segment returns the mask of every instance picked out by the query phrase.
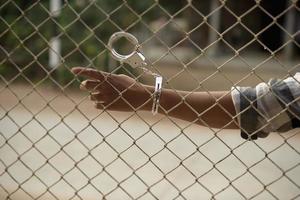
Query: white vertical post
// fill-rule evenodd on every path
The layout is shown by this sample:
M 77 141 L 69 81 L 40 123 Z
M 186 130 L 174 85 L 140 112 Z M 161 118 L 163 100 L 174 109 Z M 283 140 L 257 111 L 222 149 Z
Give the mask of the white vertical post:
M 220 22 L 221 10 L 217 10 L 219 11 L 214 12 L 212 16 L 211 15 L 210 20 L 209 22 L 212 27 L 218 31 L 220 30 L 219 25 L 220 27 Z M 218 35 L 216 31 L 211 29 L 210 28 L 208 36 L 208 41 L 210 45 L 218 39 Z M 218 42 L 211 47 L 209 47 L 209 52 L 208 50 L 209 55 L 214 55 L 217 53 L 218 47 Z M 218 0 L 213 0 L 211 1 L 210 12 L 212 12 L 218 8 Z
M 289 34 L 293 34 L 294 26 L 296 25 L 295 20 L 296 14 L 295 9 L 290 9 L 287 13 L 284 20 L 284 26 L 286 30 Z M 284 51 L 284 56 L 286 60 L 288 60 L 292 58 L 293 52 L 293 42 L 290 42 L 285 46 Z M 284 43 L 288 42 L 291 38 L 286 34 L 284 34 Z
M 55 25 L 53 32 L 53 34 L 54 34 L 49 43 L 49 66 L 52 68 L 59 66 L 60 62 L 61 44 L 61 42 L 58 36 L 58 31 Z M 50 0 L 50 11 L 51 17 L 56 18 L 60 15 L 61 4 L 61 0 Z

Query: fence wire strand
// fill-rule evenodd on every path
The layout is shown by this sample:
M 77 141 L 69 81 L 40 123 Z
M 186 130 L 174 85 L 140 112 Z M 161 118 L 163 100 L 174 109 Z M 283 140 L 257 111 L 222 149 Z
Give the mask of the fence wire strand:
M 0 199 L 13 200 L 23 199 L 37 200 L 136 199 L 300 199 L 300 162 L 299 133 L 297 129 L 287 133 L 273 133 L 265 139 L 250 141 L 240 140 L 239 131 L 225 130 L 226 124 L 221 130 L 210 127 L 203 117 L 214 105 L 199 113 L 184 99 L 198 91 L 204 91 L 212 97 L 211 90 L 229 90 L 226 94 L 214 100 L 219 107 L 233 119 L 229 123 L 235 123 L 245 110 L 233 116 L 218 102 L 231 92 L 229 88 L 247 84 L 266 83 L 269 77 L 287 78 L 299 71 L 300 9 L 298 0 L 285 0 L 274 2 L 247 0 L 236 2 L 228 0 L 199 1 L 187 0 L 169 1 L 95 0 L 71 1 L 49 0 L 25 1 L 9 0 L 0 4 L 0 185 Z M 115 73 L 124 73 L 139 81 L 151 82 L 144 73 L 111 60 L 106 43 L 110 35 L 117 31 L 127 31 L 137 36 L 153 69 L 164 77 L 167 86 L 183 99 L 164 113 L 167 115 L 150 116 L 131 105 L 122 95 L 128 88 L 120 93 L 119 97 L 100 110 L 92 109 L 87 94 L 77 91 L 82 78 L 72 75 L 70 68 L 79 65 Z M 168 115 L 183 103 L 199 117 L 192 122 L 181 122 Z M 112 112 L 106 109 L 120 98 L 133 110 L 127 114 Z M 288 110 L 291 114 L 290 105 L 300 100 L 296 98 L 279 113 L 266 121 L 270 121 Z M 60 61 L 51 66 L 51 53 Z M 181 96 L 177 89 L 185 89 L 189 91 L 186 96 Z M 207 128 L 195 125 L 199 119 Z M 56 3 L 57 9 L 52 11 L 50 3 Z M 149 98 L 140 108 L 153 100 Z M 55 41 L 60 43 L 60 48 L 54 45 Z M 284 100 L 274 94 L 284 105 Z M 267 127 L 268 122 L 256 132 Z

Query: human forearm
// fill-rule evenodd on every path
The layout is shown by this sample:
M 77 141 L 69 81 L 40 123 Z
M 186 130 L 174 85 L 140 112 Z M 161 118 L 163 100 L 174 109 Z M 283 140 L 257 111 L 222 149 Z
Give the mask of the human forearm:
M 160 103 L 161 109 L 158 111 L 162 114 L 166 114 L 170 116 L 188 121 L 197 123 L 201 125 L 208 126 L 215 128 L 238 128 L 232 117 L 235 116 L 235 111 L 230 93 L 228 91 L 220 92 L 196 92 L 192 93 L 187 91 L 176 91 L 168 89 L 163 89 L 161 96 Z M 152 102 L 150 102 L 143 108 L 147 110 L 151 110 Z M 153 92 L 153 88 L 149 86 L 147 90 Z
M 215 128 L 237 128 L 231 117 L 235 115 L 235 111 L 230 93 L 228 92 L 197 92 L 177 91 L 163 88 L 160 100 L 160 106 L 159 113 L 167 115 L 188 121 Z M 153 86 L 144 85 L 129 77 L 124 75 L 119 75 L 111 74 L 91 69 L 87 69 L 79 67 L 76 67 L 72 69 L 73 74 L 84 76 L 89 78 L 81 83 L 81 89 L 90 91 L 91 94 L 90 99 L 95 102 L 95 107 L 99 109 L 105 109 L 121 111 L 131 111 L 141 109 L 151 111 L 152 107 L 152 94 L 155 92 Z

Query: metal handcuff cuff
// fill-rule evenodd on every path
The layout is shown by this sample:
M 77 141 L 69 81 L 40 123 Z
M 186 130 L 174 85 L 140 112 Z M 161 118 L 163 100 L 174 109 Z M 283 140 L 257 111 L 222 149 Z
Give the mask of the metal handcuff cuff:
M 161 94 L 162 88 L 162 76 L 158 75 L 145 67 L 149 65 L 146 61 L 145 57 L 141 52 L 139 48 L 140 48 L 140 46 L 136 37 L 129 33 L 125 32 L 115 32 L 110 38 L 108 42 L 108 47 L 111 52 L 113 58 L 123 63 L 129 64 L 132 68 L 138 68 L 142 69 L 145 73 L 153 75 L 155 78 L 155 90 L 153 94 L 152 114 L 154 115 L 158 113 L 159 102 Z M 119 54 L 113 47 L 113 43 L 123 37 L 130 41 L 134 46 L 134 48 L 132 52 L 126 55 Z

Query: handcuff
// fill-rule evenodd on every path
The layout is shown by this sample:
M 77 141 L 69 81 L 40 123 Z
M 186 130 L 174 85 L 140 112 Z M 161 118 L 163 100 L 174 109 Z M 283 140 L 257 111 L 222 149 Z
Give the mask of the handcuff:
M 145 67 L 149 66 L 150 65 L 146 62 L 146 58 L 145 57 L 141 52 L 139 43 L 135 36 L 127 32 L 126 32 L 120 31 L 122 32 L 117 32 L 112 35 L 109 39 L 108 43 L 108 47 L 110 51 L 112 56 L 114 59 L 123 63 L 129 64 L 132 68 L 138 68 L 142 69 L 145 73 L 149 74 L 155 77 L 155 87 L 154 85 L 155 90 L 153 94 L 152 114 L 155 115 L 158 111 L 160 98 L 162 90 L 162 85 L 163 77 L 158 74 L 154 73 L 150 70 Z M 134 45 L 133 51 L 129 54 L 125 55 L 119 53 L 113 48 L 113 44 L 122 37 L 126 38 L 129 41 Z

